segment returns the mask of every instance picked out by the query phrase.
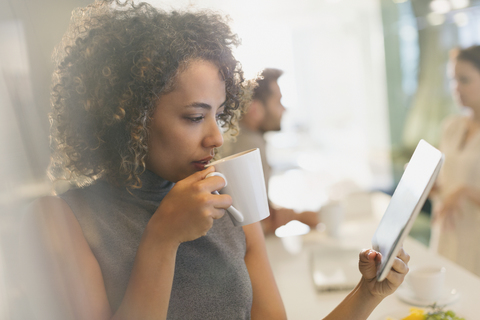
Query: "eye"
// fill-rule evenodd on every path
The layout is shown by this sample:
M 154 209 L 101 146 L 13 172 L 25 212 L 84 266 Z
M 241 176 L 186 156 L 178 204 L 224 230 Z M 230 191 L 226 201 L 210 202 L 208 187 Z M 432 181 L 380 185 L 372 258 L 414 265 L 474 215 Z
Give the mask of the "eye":
M 197 123 L 202 121 L 205 117 L 202 115 L 200 116 L 198 116 L 186 117 L 186 119 L 192 122 Z

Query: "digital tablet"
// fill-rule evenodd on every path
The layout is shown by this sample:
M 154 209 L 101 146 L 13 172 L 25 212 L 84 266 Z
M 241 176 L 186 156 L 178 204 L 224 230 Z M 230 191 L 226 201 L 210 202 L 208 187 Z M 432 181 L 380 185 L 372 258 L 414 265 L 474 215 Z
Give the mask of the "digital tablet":
M 438 150 L 422 139 L 418 144 L 390 200 L 389 204 L 372 238 L 372 245 L 373 249 L 381 253 L 382 257 L 381 263 L 377 270 L 377 281 L 383 281 L 389 272 L 398 253 L 403 244 L 403 240 L 407 236 L 431 189 L 437 177 L 443 163 L 444 155 Z

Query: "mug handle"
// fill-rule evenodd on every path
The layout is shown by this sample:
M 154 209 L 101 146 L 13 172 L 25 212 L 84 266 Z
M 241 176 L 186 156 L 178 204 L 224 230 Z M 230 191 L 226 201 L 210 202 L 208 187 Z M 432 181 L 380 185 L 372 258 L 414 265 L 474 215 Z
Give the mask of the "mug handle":
M 239 222 L 243 222 L 244 220 L 244 218 L 241 212 L 234 207 L 232 206 L 231 206 L 226 210 Z M 218 172 L 213 172 L 206 175 L 208 176 L 204 177 L 207 178 L 213 176 L 217 176 L 222 177 L 225 181 L 225 187 L 226 187 L 228 183 L 226 178 L 222 173 Z M 218 196 L 219 192 L 218 191 L 214 191 L 213 194 L 217 194 Z

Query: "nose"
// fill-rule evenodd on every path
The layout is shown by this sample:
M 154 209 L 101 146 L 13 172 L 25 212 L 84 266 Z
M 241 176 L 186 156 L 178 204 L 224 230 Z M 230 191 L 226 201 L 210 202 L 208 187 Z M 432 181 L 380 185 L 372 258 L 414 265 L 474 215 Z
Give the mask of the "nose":
M 216 119 L 213 119 L 208 121 L 208 125 L 206 129 L 206 133 L 203 140 L 203 146 L 207 148 L 215 148 L 219 147 L 223 145 L 223 137 L 222 132 L 216 121 Z

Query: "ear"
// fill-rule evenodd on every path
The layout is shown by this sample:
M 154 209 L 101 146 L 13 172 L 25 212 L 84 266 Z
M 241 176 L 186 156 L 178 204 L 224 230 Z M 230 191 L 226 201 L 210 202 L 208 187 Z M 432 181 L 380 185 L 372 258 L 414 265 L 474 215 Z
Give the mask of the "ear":
M 252 100 L 247 110 L 247 112 L 246 116 L 257 121 L 261 121 L 265 115 L 265 110 L 263 105 L 261 101 L 257 100 L 253 99 L 255 100 Z
M 241 120 L 243 124 L 251 129 L 256 130 L 258 130 L 260 125 L 264 119 L 265 115 L 265 110 L 263 105 L 261 101 L 257 100 L 252 100 L 248 106 L 246 110 L 246 112 L 243 116 L 242 120 Z

